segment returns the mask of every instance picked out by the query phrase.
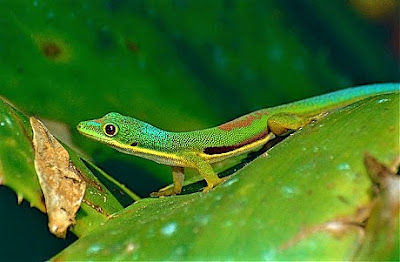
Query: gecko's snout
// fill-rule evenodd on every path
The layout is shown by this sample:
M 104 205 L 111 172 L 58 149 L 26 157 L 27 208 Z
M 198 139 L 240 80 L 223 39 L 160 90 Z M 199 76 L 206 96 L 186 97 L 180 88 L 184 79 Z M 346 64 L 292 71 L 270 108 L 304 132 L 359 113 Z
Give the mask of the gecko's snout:
M 78 124 L 76 128 L 82 134 L 86 135 L 94 133 L 98 133 L 101 128 L 101 123 L 98 123 L 100 122 L 89 120 L 91 121 L 83 121 L 79 123 Z
M 87 121 L 85 121 L 78 123 L 78 125 L 76 127 L 78 131 L 82 134 L 86 134 L 89 130 L 90 132 L 90 125 L 88 125 Z
M 85 126 L 84 122 L 79 122 L 77 126 L 76 125 L 77 130 L 81 132 L 84 128 Z

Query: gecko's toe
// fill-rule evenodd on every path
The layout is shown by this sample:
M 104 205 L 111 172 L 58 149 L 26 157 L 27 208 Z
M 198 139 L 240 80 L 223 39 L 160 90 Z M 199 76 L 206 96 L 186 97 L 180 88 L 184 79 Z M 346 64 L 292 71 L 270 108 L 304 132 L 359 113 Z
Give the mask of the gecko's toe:
M 221 178 L 219 178 L 219 179 L 212 182 L 213 183 L 208 183 L 207 188 L 206 186 L 203 190 L 203 194 L 204 193 L 208 192 L 216 186 L 224 182 L 229 179 L 229 176 Z
M 153 197 L 161 197 L 172 196 L 180 193 L 181 192 L 176 192 L 172 186 L 168 186 L 166 187 L 159 190 L 160 191 L 150 193 L 150 196 Z

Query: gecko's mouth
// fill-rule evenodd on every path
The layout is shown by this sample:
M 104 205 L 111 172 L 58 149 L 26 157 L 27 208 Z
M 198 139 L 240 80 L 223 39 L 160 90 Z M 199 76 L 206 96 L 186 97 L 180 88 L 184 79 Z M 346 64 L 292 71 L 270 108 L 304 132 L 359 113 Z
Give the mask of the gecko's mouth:
M 80 122 L 77 126 L 77 129 L 79 133 L 87 137 L 92 138 L 96 138 L 96 139 L 98 138 L 94 136 L 96 135 L 91 134 L 93 131 L 89 129 L 88 129 L 81 123 Z

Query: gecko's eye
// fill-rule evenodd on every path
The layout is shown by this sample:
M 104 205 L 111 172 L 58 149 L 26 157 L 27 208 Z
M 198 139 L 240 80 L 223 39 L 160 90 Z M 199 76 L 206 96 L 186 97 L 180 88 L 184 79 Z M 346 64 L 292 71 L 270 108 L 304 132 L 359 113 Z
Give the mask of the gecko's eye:
M 104 127 L 104 132 L 106 135 L 111 137 L 116 135 L 118 131 L 118 126 L 114 124 L 106 124 Z

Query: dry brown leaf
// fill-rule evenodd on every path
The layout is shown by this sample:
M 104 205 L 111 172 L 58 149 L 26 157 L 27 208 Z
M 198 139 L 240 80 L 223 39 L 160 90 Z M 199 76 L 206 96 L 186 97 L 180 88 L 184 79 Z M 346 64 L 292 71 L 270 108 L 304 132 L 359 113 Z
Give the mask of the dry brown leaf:
M 70 160 L 68 152 L 64 148 L 38 119 L 31 117 L 30 121 L 33 131 L 33 142 L 35 154 L 35 167 L 39 180 L 40 185 L 45 199 L 45 203 L 49 220 L 48 224 L 50 232 L 59 237 L 65 237 L 68 227 L 75 223 L 75 216 L 81 204 L 86 188 L 86 184 L 79 171 Z

